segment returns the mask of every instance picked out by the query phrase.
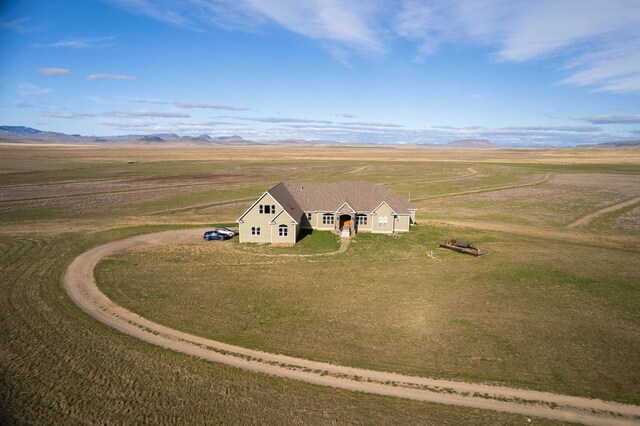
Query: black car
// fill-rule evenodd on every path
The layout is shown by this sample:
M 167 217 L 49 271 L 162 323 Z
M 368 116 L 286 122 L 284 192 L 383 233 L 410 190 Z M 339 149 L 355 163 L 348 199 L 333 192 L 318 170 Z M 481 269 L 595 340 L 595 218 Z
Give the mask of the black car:
M 208 241 L 213 240 L 225 240 L 232 237 L 213 231 L 206 231 L 203 236 L 204 239 Z

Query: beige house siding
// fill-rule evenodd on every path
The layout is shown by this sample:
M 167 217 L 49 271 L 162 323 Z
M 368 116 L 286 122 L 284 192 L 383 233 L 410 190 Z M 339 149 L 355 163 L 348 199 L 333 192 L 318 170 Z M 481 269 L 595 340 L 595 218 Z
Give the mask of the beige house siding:
M 416 209 L 409 209 L 410 217 L 410 224 L 415 224 L 416 222 Z
M 328 230 L 332 231 L 335 230 L 335 222 L 337 219 L 335 218 L 335 214 L 332 212 L 317 212 L 316 216 L 317 215 L 316 219 L 317 223 L 317 228 L 315 229 L 322 230 Z M 331 214 L 334 218 L 334 223 L 323 224 L 323 215 L 325 214 Z
M 289 184 L 281 182 L 266 192 L 238 219 L 239 229 L 239 242 L 269 243 L 278 244 L 296 244 L 301 229 L 312 229 L 339 233 L 341 224 L 346 223 L 346 219 L 350 218 L 350 234 L 357 232 L 366 232 L 392 234 L 396 232 L 407 232 L 415 221 L 415 210 L 408 201 L 389 193 L 388 188 L 363 182 Z M 358 217 L 366 217 L 366 223 L 358 224 Z M 329 223 L 323 224 L 324 215 L 330 218 Z
M 394 231 L 397 232 L 407 232 L 409 231 L 410 223 L 410 216 L 408 215 L 397 215 L 395 219 Z
M 366 216 L 367 220 L 366 219 L 366 224 L 360 225 L 357 222 L 357 216 L 355 220 L 356 220 L 356 232 L 371 232 L 372 230 L 372 221 L 373 223 L 372 215 L 369 213 L 363 214 L 365 213 L 358 213 L 358 216 L 362 214 L 362 215 Z
M 267 214 L 259 212 L 259 206 L 262 205 L 276 206 L 276 212 L 282 210 L 282 206 L 267 192 L 242 216 L 239 226 L 239 242 L 271 243 L 271 227 L 270 222 L 277 213 L 271 213 Z M 260 235 L 252 235 L 252 227 L 260 228 Z
M 271 222 L 270 229 L 271 244 L 295 244 L 299 231 L 300 227 L 286 212 L 282 212 Z M 286 235 L 280 236 L 280 228 L 286 229 Z
M 316 229 L 317 227 L 317 222 L 318 214 L 315 212 L 305 212 L 304 215 L 303 219 L 301 223 L 301 228 L 306 229 Z M 311 219 L 308 218 L 308 214 L 311 214 Z
M 372 233 L 394 233 L 394 217 L 395 213 L 393 211 L 386 203 L 383 203 L 375 209 L 372 215 Z

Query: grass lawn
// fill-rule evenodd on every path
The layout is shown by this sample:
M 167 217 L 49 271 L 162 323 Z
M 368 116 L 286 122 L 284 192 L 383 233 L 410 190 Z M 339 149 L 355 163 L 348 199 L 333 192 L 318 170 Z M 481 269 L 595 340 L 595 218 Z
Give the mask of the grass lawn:
M 0 344 L 0 424 L 124 423 L 223 424 L 524 424 L 526 417 L 389 398 L 325 388 L 249 373 L 154 347 L 102 325 L 73 305 L 60 286 L 60 277 L 71 259 L 90 247 L 132 235 L 182 226 L 207 228 L 214 223 L 233 223 L 248 204 L 203 205 L 256 196 L 279 181 L 330 181 L 357 180 L 388 184 L 398 195 L 429 196 L 527 183 L 550 172 L 552 178 L 542 185 L 470 195 L 426 199 L 418 203 L 418 223 L 431 219 L 469 221 L 490 229 L 494 223 L 517 226 L 542 235 L 617 200 L 638 196 L 639 150 L 454 150 L 371 147 L 281 147 L 50 146 L 0 144 Z M 337 250 L 339 240 L 329 233 L 315 232 L 293 247 L 239 246 L 233 241 L 160 246 L 118 254 L 99 265 L 98 280 L 115 300 L 152 319 L 186 331 L 250 347 L 350 365 L 433 376 L 485 381 L 639 403 L 639 253 L 465 228 L 434 228 L 421 226 L 399 237 L 359 234 L 345 253 L 329 256 L 278 256 L 282 254 L 320 254 Z M 639 207 L 632 207 L 605 215 L 571 232 L 589 239 L 640 236 Z M 475 241 L 490 254 L 479 259 L 436 249 L 437 243 L 451 237 Z M 428 258 L 431 249 L 439 261 Z
M 297 258 L 256 256 L 251 249 L 237 249 L 232 243 L 225 251 L 214 245 L 172 245 L 139 249 L 117 254 L 99 264 L 96 275 L 102 289 L 115 301 L 154 321 L 199 335 L 262 350 L 361 367 L 421 375 L 502 383 L 516 386 L 637 403 L 640 365 L 640 288 L 636 280 L 640 270 L 635 253 L 477 231 L 418 226 L 411 233 L 392 236 L 359 233 L 347 252 L 338 256 Z M 476 258 L 434 248 L 438 242 L 451 237 L 473 240 L 490 254 Z M 260 252 L 282 253 L 282 248 L 261 245 Z M 441 262 L 426 257 L 432 249 Z

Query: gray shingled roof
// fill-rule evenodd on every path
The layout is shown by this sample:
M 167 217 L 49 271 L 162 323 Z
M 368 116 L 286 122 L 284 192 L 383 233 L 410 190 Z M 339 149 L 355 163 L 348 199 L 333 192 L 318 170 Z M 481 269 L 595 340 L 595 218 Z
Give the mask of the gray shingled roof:
M 301 218 L 304 213 L 303 209 L 300 206 L 296 201 L 296 200 L 287 189 L 284 183 L 280 183 L 269 190 L 268 191 L 272 197 L 276 199 L 284 209 L 292 218 L 298 222 L 300 222 Z
M 385 185 L 374 185 L 361 181 L 357 182 L 319 183 L 280 183 L 268 191 L 276 199 L 292 214 L 289 210 L 302 213 L 306 211 L 323 211 L 332 212 L 337 211 L 346 201 L 356 212 L 371 212 L 384 201 L 398 214 L 409 214 L 408 209 L 414 208 L 407 200 L 392 193 Z M 300 217 L 292 215 L 296 220 Z

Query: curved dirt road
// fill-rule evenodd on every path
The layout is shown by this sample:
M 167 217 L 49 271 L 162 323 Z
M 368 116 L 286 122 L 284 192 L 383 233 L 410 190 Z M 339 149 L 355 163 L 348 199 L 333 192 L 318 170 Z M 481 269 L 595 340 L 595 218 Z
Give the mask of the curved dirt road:
M 617 203 L 613 204 L 588 214 L 567 225 L 566 228 L 573 228 L 587 225 L 594 219 L 601 216 L 606 214 L 635 204 L 640 203 L 640 196 Z
M 430 199 L 435 198 L 440 198 L 481 193 L 499 191 L 517 188 L 533 186 L 539 185 L 548 182 L 552 175 L 553 174 L 545 174 L 542 179 L 532 182 L 490 188 L 486 188 L 464 191 L 452 193 L 441 194 L 429 196 L 419 197 L 412 199 L 412 201 L 421 201 Z
M 393 373 L 353 368 L 263 352 L 235 346 L 189 334 L 154 323 L 112 302 L 97 287 L 93 273 L 95 267 L 101 259 L 124 249 L 138 246 L 162 244 L 178 241 L 200 241 L 200 230 L 182 230 L 149 234 L 117 241 L 93 248 L 74 259 L 62 277 L 63 287 L 73 302 L 87 313 L 103 323 L 120 331 L 149 343 L 204 359 L 252 371 L 314 384 L 368 393 L 520 414 L 563 421 L 602 425 L 621 425 L 640 424 L 640 406 L 629 405 L 593 399 L 490 385 L 408 376 Z

